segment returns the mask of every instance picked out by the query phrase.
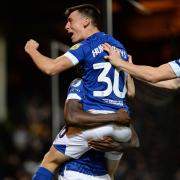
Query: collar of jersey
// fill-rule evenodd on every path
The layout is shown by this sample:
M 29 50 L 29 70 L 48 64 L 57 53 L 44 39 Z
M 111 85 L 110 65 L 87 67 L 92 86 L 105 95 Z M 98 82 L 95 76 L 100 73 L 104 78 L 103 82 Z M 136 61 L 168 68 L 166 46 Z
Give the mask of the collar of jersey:
M 103 32 L 98 32 L 96 33 L 95 33 L 87 38 L 87 40 L 90 39 L 94 39 L 92 38 L 98 37 L 106 34 Z

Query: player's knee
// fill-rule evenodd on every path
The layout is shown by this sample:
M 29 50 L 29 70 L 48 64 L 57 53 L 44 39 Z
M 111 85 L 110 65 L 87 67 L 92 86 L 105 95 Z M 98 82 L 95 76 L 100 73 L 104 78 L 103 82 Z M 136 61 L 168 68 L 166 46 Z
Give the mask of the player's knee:
M 56 163 L 58 163 L 60 158 L 59 156 L 58 158 L 57 151 L 56 149 L 51 147 L 50 149 L 45 155 L 43 159 L 43 163 L 45 164 Z

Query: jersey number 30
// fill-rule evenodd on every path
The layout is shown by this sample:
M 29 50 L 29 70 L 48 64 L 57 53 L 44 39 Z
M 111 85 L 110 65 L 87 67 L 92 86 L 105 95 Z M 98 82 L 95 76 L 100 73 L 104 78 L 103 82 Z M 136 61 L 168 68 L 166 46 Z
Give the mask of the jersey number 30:
M 99 63 L 93 64 L 93 68 L 96 69 L 103 69 L 99 76 L 98 75 L 97 81 L 99 82 L 103 82 L 107 83 L 107 88 L 103 91 L 93 91 L 93 95 L 96 97 L 104 97 L 109 96 L 113 91 L 115 95 L 120 98 L 124 98 L 127 91 L 126 84 L 125 85 L 126 80 L 126 76 L 124 76 L 124 85 L 122 93 L 119 89 L 119 72 L 116 68 L 114 71 L 113 84 L 111 80 L 107 75 L 110 70 L 112 66 L 109 62 L 105 62 L 103 63 Z

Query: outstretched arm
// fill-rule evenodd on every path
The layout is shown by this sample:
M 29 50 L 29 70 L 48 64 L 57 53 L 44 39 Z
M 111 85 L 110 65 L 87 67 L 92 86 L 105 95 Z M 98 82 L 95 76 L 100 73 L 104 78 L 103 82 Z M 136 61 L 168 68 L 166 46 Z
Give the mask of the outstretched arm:
M 74 66 L 71 60 L 64 56 L 60 56 L 55 59 L 51 58 L 48 57 L 41 54 L 38 50 L 39 45 L 36 41 L 31 39 L 32 40 L 27 41 L 26 46 L 25 44 L 25 49 L 26 53 L 28 53 L 30 57 L 31 57 L 33 61 L 40 70 L 45 73 L 49 75 L 54 75 L 66 70 Z
M 162 81 L 155 83 L 149 83 L 153 86 L 154 86 L 167 89 L 171 90 L 175 90 L 180 88 L 180 78 L 175 78 L 177 79 L 165 80 L 167 81 Z
M 176 78 L 176 76 L 171 67 L 168 63 L 162 65 L 158 67 L 154 67 L 143 65 L 136 65 L 122 60 L 120 56 L 118 51 L 113 49 L 109 44 L 105 43 L 104 45 L 103 43 L 103 49 L 108 52 L 109 55 L 105 57 L 105 58 L 109 60 L 111 64 L 112 64 L 118 68 L 122 69 L 136 78 L 144 81 L 148 81 L 153 83 L 164 80 L 168 80 L 171 79 Z M 128 57 L 131 58 L 131 57 L 132 56 Z
M 65 104 L 65 112 L 64 110 L 65 121 L 68 126 L 72 126 L 77 127 L 87 128 L 94 127 L 107 124 L 108 123 L 117 123 L 122 125 L 126 125 L 130 123 L 130 118 L 125 110 L 119 110 L 115 113 L 105 114 L 93 114 L 83 111 L 82 105 L 79 100 L 71 99 L 69 99 Z

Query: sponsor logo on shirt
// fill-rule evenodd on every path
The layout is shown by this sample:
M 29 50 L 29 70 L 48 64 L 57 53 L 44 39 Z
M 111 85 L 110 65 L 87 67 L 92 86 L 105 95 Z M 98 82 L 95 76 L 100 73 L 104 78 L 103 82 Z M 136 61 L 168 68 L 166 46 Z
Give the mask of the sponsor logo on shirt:
M 71 86 L 76 87 L 77 87 L 81 84 L 82 80 L 81 80 L 78 78 L 76 79 L 71 82 Z
M 74 45 L 69 49 L 71 50 L 75 50 L 79 48 L 81 44 L 79 43 Z
M 123 106 L 123 101 L 114 100 L 110 99 L 103 99 L 104 102 L 110 104 Z

